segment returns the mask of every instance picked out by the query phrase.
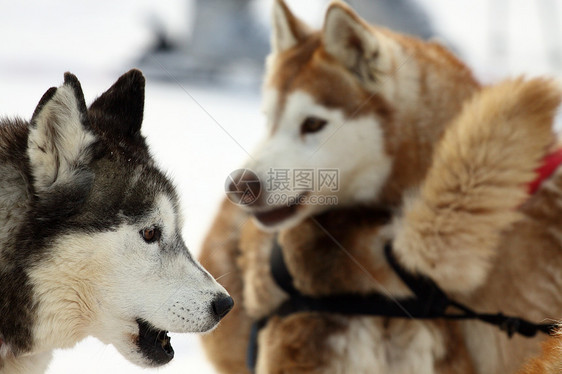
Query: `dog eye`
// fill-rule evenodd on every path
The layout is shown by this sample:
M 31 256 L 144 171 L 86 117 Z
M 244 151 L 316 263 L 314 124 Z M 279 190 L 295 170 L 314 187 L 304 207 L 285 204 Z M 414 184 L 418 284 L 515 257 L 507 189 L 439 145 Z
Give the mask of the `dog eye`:
M 143 229 L 140 233 L 145 242 L 150 243 L 158 242 L 161 236 L 161 230 L 155 227 L 150 227 L 152 228 L 147 228 Z
M 327 121 L 323 119 L 316 117 L 307 117 L 303 122 L 301 125 L 301 135 L 309 133 L 314 133 L 320 131 L 327 123 Z

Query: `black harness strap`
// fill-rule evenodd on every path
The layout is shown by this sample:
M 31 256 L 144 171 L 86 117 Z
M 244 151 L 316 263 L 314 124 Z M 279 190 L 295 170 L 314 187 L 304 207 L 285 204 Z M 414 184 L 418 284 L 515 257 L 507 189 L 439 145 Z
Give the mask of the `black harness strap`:
M 440 309 L 441 305 L 445 305 L 444 309 L 449 306 L 462 312 L 458 314 L 443 313 L 434 317 L 454 320 L 467 319 L 476 319 L 497 326 L 511 337 L 516 333 L 528 337 L 534 337 L 539 331 L 551 335 L 557 328 L 559 324 L 539 324 L 533 323 L 519 317 L 507 316 L 502 313 L 493 314 L 481 313 L 476 312 L 465 305 L 449 299 L 436 283 L 427 277 L 410 273 L 401 266 L 393 255 L 391 243 L 387 243 L 384 248 L 385 252 L 385 256 L 389 264 L 401 279 L 410 289 L 420 301 L 425 300 L 431 303 L 436 303 L 438 307 L 433 309 Z
M 297 296 L 301 294 L 295 287 L 293 283 L 293 278 L 288 269 L 286 265 L 283 254 L 282 249 L 276 237 L 273 243 L 272 251 L 270 257 L 270 268 L 271 274 L 274 280 L 279 287 L 286 293 L 291 296 Z
M 258 352 L 258 333 L 266 325 L 269 318 L 273 316 L 285 317 L 297 313 L 327 313 L 351 316 L 373 316 L 418 319 L 439 319 L 460 320 L 475 319 L 497 326 L 511 337 L 516 333 L 529 337 L 535 336 L 537 332 L 552 334 L 558 325 L 554 324 L 536 324 L 517 317 L 506 316 L 501 313 L 495 314 L 478 313 L 462 304 L 450 299 L 430 278 L 417 274 L 413 274 L 404 269 L 394 257 L 391 244 L 387 244 L 384 249 L 386 259 L 391 267 L 412 292 L 415 296 L 398 299 L 392 299 L 378 293 L 374 293 L 366 295 L 356 294 L 333 295 L 321 297 L 312 297 L 301 294 L 294 286 L 292 277 L 286 265 L 281 248 L 277 240 L 275 240 L 270 259 L 271 273 L 278 286 L 287 293 L 290 297 L 271 314 L 253 323 L 247 354 L 247 365 L 252 372 L 255 368 Z M 457 313 L 448 313 L 447 308 L 456 309 Z

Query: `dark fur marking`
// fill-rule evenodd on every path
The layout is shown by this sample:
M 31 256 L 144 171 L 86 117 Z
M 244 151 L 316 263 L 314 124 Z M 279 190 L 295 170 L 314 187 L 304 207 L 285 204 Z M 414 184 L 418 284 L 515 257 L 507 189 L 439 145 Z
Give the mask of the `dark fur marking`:
M 128 72 L 119 78 L 117 82 L 107 91 L 98 98 L 94 102 L 89 109 L 91 117 L 102 117 L 105 125 L 104 131 L 112 133 L 113 136 L 130 139 L 140 137 L 140 130 L 143 118 L 145 87 L 145 79 L 140 71 L 133 69 Z

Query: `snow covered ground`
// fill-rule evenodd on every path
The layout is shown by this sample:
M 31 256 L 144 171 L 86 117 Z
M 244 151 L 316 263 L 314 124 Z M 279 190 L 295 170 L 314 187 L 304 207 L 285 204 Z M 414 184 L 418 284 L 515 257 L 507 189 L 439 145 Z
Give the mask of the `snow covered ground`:
M 49 87 L 61 84 L 63 71 L 71 71 L 80 78 L 88 103 L 104 91 L 124 72 L 134 66 L 134 62 L 150 44 L 152 36 L 148 26 L 154 14 L 164 20 L 173 34 L 189 34 L 189 21 L 193 4 L 185 0 L 152 1 L 148 0 L 54 0 L 47 2 L 19 0 L 0 3 L 0 111 L 1 115 L 30 117 L 39 98 Z M 147 83 L 144 132 L 156 158 L 175 180 L 182 196 L 186 223 L 184 236 L 193 253 L 197 253 L 209 224 L 224 193 L 224 182 L 227 175 L 244 161 L 264 132 L 263 118 L 259 106 L 259 95 L 256 89 L 197 85 L 171 79 L 167 83 L 149 79 Z M 554 4 L 562 11 L 561 1 L 504 0 L 507 11 L 499 12 L 493 10 L 490 0 L 419 0 L 429 11 L 439 32 L 450 41 L 476 70 L 479 76 L 488 81 L 520 73 L 561 75 L 562 66 L 549 62 L 548 51 L 552 40 L 561 41 L 546 34 L 540 5 Z M 113 347 L 104 345 L 93 339 L 88 339 L 72 349 L 57 351 L 48 373 L 150 373 L 155 371 L 139 369 L 121 358 Z M 159 373 L 212 373 L 195 336 L 173 334 L 172 339 L 177 356 L 168 367 L 155 370 Z M 325 0 L 308 1 L 288 0 L 289 5 L 304 19 L 316 26 L 320 26 Z M 272 0 L 258 0 L 256 9 L 263 14 L 268 12 Z M 558 12 L 558 30 L 552 29 L 549 33 L 561 36 L 562 13 Z

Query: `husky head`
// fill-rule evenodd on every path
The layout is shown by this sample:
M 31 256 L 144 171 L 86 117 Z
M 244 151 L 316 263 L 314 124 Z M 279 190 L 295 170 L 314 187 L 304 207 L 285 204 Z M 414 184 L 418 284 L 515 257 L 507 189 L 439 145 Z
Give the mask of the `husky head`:
M 27 143 L 29 163 L 31 200 L 24 226 L 18 236 L 22 260 L 27 264 L 25 272 L 31 291 L 29 310 L 33 310 L 31 335 L 33 343 L 31 350 L 37 351 L 70 346 L 86 336 L 92 335 L 109 344 L 113 344 L 127 359 L 141 366 L 158 366 L 170 361 L 174 354 L 167 332 L 203 332 L 211 330 L 232 307 L 233 302 L 226 292 L 190 254 L 181 236 L 183 222 L 178 210 L 179 201 L 173 186 L 152 160 L 141 132 L 144 101 L 144 78 L 138 70 L 130 70 L 87 108 L 80 84 L 76 77 L 67 72 L 63 86 L 49 90 L 42 98 L 32 118 Z
M 274 3 L 273 20 L 272 52 L 267 61 L 267 70 L 263 92 L 263 109 L 267 118 L 267 136 L 244 167 L 253 172 L 261 183 L 260 196 L 246 206 L 262 228 L 274 230 L 292 227 L 307 217 L 333 207 L 384 202 L 398 204 L 402 190 L 419 182 L 429 164 L 432 144 L 440 135 L 444 124 L 460 107 L 460 103 L 477 85 L 466 68 L 439 45 L 395 34 L 386 29 L 371 27 L 342 2 L 335 1 L 328 8 L 322 30 L 312 31 L 293 15 L 282 0 Z M 231 192 L 241 187 L 249 180 L 234 175 Z M 450 83 L 458 83 L 454 94 Z

